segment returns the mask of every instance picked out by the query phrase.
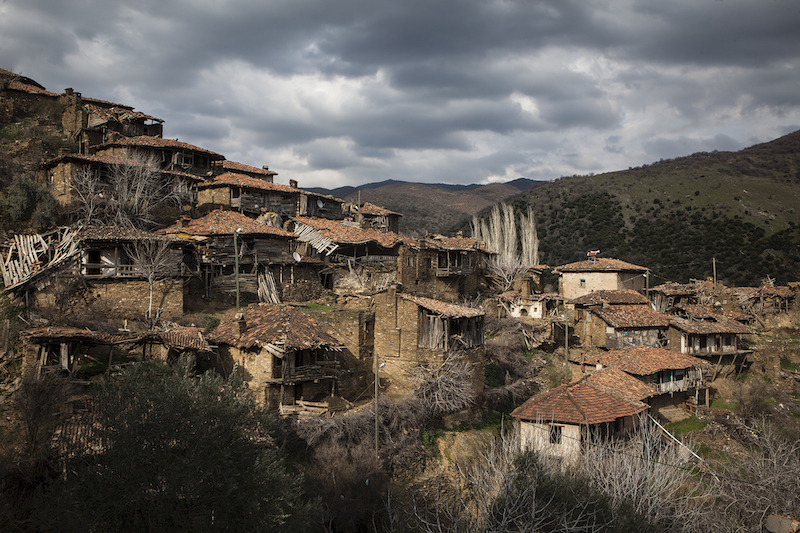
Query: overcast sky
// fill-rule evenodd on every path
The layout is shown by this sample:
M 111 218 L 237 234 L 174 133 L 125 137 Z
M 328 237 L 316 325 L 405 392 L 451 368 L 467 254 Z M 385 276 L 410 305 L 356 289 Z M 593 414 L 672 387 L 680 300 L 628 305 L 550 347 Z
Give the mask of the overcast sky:
M 228 159 L 277 171 L 279 183 L 298 178 L 301 187 L 334 187 L 394 179 L 425 182 L 465 183 L 534 179 L 617 170 L 700 151 L 737 150 L 800 129 L 800 0 L 521 0 L 0 0 L 0 66 L 34 79 L 55 93 L 71 87 L 85 96 L 127 104 L 165 120 L 164 135 L 224 154 Z

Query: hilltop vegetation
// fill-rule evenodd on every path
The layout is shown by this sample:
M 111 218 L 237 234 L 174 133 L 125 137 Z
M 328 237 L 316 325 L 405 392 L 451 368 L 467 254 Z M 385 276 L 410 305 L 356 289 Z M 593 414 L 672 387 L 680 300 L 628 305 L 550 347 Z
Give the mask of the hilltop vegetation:
M 652 268 L 655 285 L 667 280 L 680 282 L 712 276 L 715 258 L 718 279 L 733 285 L 756 285 L 768 275 L 780 283 L 800 279 L 800 141 L 800 131 L 781 138 L 737 152 L 700 153 L 617 172 L 598 175 L 564 177 L 552 182 L 543 183 L 510 200 L 519 213 L 532 206 L 536 213 L 543 263 L 557 265 L 583 259 L 587 250 L 600 249 L 603 256 L 617 258 Z M 450 230 L 466 229 L 466 221 Z

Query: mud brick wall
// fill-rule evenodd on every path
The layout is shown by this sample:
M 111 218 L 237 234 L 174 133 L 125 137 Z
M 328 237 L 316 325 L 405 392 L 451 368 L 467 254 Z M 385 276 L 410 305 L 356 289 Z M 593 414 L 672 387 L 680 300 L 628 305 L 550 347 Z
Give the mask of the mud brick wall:
M 107 318 L 118 319 L 137 319 L 145 316 L 148 309 L 150 292 L 148 283 L 144 280 L 129 280 L 111 279 L 93 281 L 89 283 L 93 299 L 91 306 L 96 312 L 101 313 Z M 174 321 L 183 315 L 183 285 L 182 280 L 167 280 L 156 282 L 153 295 L 153 312 L 162 307 L 161 318 Z

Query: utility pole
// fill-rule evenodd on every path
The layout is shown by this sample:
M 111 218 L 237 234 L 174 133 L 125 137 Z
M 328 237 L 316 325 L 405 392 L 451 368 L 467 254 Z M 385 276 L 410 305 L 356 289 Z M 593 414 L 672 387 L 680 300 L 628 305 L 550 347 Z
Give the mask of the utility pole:
M 235 272 L 236 294 L 236 308 L 238 309 L 240 306 L 240 296 L 239 273 L 239 264 L 238 241 L 238 236 L 242 229 L 238 227 L 233 236 L 234 240 L 235 266 Z
M 380 434 L 379 423 L 379 378 L 379 370 L 385 364 L 379 364 L 379 360 L 377 352 L 375 352 L 375 383 L 374 400 L 375 422 L 375 447 L 376 459 L 380 459 L 379 452 L 379 438 Z

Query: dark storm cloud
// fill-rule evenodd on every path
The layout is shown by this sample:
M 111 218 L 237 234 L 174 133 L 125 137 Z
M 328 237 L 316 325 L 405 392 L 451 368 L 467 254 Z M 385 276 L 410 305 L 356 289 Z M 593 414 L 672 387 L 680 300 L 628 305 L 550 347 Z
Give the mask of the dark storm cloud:
M 795 1 L 609 0 L 605 2 L 502 0 L 295 0 L 291 2 L 256 0 L 61 0 L 7 0 L 0 4 L 0 66 L 30 76 L 55 92 L 70 85 L 87 96 L 127 103 L 166 120 L 164 135 L 201 145 L 248 164 L 269 164 L 285 177 L 300 176 L 306 185 L 340 185 L 392 178 L 444 182 L 508 179 L 524 176 L 538 179 L 621 168 L 699 151 L 735 149 L 788 132 L 800 122 L 800 5 Z

